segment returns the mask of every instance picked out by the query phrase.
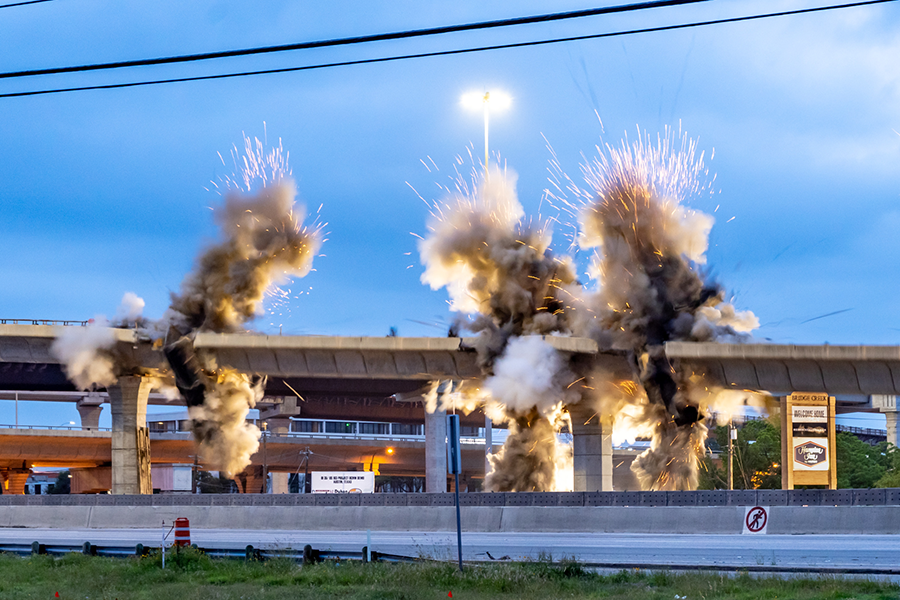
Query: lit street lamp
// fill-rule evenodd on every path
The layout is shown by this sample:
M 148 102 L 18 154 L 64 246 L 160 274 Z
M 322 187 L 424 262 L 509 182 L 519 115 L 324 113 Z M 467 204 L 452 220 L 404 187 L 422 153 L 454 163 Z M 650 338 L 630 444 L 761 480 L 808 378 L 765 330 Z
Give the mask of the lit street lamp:
M 483 93 L 474 92 L 468 93 L 463 95 L 462 100 L 463 105 L 469 108 L 474 108 L 483 107 L 484 123 L 484 153 L 485 151 L 484 164 L 485 172 L 487 174 L 489 158 L 489 113 L 492 106 L 496 109 L 500 109 L 507 108 L 511 102 L 511 98 L 506 94 L 502 92 L 492 92 L 488 91 Z

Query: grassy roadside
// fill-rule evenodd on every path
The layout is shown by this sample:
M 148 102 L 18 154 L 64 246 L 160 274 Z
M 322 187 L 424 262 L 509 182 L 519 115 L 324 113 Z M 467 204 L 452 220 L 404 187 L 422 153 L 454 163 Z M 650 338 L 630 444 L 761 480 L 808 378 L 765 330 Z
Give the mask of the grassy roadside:
M 123 559 L 98 558 L 74 554 L 59 558 L 37 556 L 26 558 L 0 554 L 0 599 L 54 599 L 57 592 L 62 600 L 143 600 L 171 598 L 233 600 L 328 599 L 335 598 L 385 600 L 447 598 L 451 591 L 454 598 L 485 600 L 491 598 L 541 599 L 550 598 L 661 599 L 686 598 L 692 600 L 725 598 L 744 599 L 776 598 L 786 600 L 827 599 L 896 600 L 900 594 L 899 586 L 880 582 L 827 579 L 758 579 L 743 575 L 728 577 L 714 575 L 622 572 L 607 577 L 587 572 L 575 563 L 490 564 L 470 567 L 461 575 L 451 563 L 392 564 L 328 563 L 304 567 L 286 559 L 257 562 L 213 560 L 198 553 L 185 553 L 173 563 L 171 555 L 164 572 L 158 557 Z

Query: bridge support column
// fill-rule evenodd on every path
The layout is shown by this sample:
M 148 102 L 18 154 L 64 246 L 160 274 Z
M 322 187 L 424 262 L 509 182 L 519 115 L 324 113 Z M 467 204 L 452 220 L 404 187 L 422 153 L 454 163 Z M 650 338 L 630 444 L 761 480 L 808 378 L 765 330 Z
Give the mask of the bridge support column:
M 613 491 L 612 474 L 613 474 L 611 425 L 602 422 L 593 410 L 572 405 L 569 409 L 572 421 L 573 447 L 574 491 Z
M 148 381 L 139 376 L 123 376 L 116 384 L 108 388 L 112 420 L 111 449 L 111 490 L 112 494 L 152 494 L 150 467 L 150 452 L 149 433 L 146 424 L 146 412 L 150 385 Z
M 0 475 L 2 475 L 3 495 L 24 495 L 26 482 L 31 473 L 30 469 L 25 468 L 23 469 L 10 469 L 3 471 Z
M 78 401 L 76 407 L 80 416 L 82 430 L 96 430 L 99 426 L 99 419 L 102 412 L 102 405 L 90 403 L 83 399 Z
M 250 465 L 244 471 L 233 478 L 238 487 L 239 493 L 265 493 L 263 475 L 263 470 L 262 466 Z
M 285 494 L 289 493 L 289 479 L 290 473 L 274 472 L 270 472 L 269 475 L 272 483 L 271 488 L 271 494 Z M 274 434 L 286 434 L 290 432 L 290 417 L 267 418 L 268 427 L 268 431 Z
M 439 410 L 429 414 L 426 409 L 425 416 L 425 444 L 426 448 L 425 467 L 426 475 L 425 492 L 447 492 L 447 458 L 446 439 L 447 435 L 446 422 L 446 412 Z
M 900 431 L 898 431 L 898 416 L 897 395 L 871 395 L 870 401 L 873 408 L 876 408 L 886 416 L 886 441 L 891 444 L 900 447 Z
M 886 411 L 884 412 L 886 419 L 886 441 L 895 446 L 900 447 L 900 431 L 898 431 L 898 415 L 900 415 L 897 411 Z

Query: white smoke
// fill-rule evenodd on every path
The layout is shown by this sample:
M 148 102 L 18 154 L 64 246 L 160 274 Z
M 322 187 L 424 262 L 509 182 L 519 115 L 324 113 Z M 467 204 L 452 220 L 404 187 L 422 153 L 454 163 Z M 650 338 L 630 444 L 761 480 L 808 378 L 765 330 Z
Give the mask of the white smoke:
M 90 390 L 107 387 L 115 384 L 124 367 L 123 358 L 115 355 L 116 337 L 115 329 L 124 327 L 135 326 L 141 319 L 144 301 L 133 292 L 125 292 L 112 322 L 102 315 L 97 315 L 86 327 L 63 327 L 51 346 L 51 354 L 60 361 L 67 376 L 79 389 Z
M 566 386 L 576 379 L 568 370 L 559 352 L 538 336 L 524 336 L 511 339 L 502 356 L 497 359 L 494 365 L 494 374 L 485 380 L 484 386 L 492 401 L 498 403 L 505 412 L 523 414 L 535 409 L 545 417 L 566 400 Z
M 60 360 L 67 377 L 81 390 L 90 390 L 107 387 L 116 383 L 118 376 L 116 361 L 112 353 L 116 343 L 116 336 L 105 317 L 97 316 L 92 323 L 84 327 L 63 327 L 51 346 L 51 354 Z
M 145 304 L 144 300 L 132 292 L 126 292 L 123 296 L 121 303 L 117 310 L 114 320 L 117 323 L 134 323 L 141 318 Z

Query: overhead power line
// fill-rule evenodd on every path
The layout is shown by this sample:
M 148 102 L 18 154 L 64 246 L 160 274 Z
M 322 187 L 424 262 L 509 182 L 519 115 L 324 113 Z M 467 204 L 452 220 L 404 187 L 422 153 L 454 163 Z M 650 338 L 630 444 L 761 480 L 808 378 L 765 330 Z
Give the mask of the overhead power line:
M 432 36 L 442 34 L 489 29 L 527 24 L 541 23 L 603 15 L 706 2 L 711 0 L 655 0 L 646 2 L 574 11 L 439 27 L 353 37 L 215 52 L 104 63 L 0 73 L 0 79 L 90 71 L 106 70 L 132 67 L 196 62 L 222 58 L 226 58 L 340 46 Z
M 79 91 L 114 89 L 164 84 L 234 78 L 247 76 L 296 72 L 338 67 L 391 62 L 410 59 L 457 55 L 470 53 L 546 45 L 567 42 L 607 38 L 638 34 L 677 30 L 705 26 L 750 21 L 776 17 L 789 16 L 894 2 L 899 0 L 864 0 L 858 2 L 760 14 L 671 25 L 576 36 L 440 51 L 400 55 L 290 67 L 229 73 L 121 83 L 4 93 L 0 94 L 0 98 L 22 97 Z
M 55 0 L 27 0 L 19 2 L 0 5 L 0 9 L 7 8 L 17 7 L 34 4 L 42 3 L 54 1 Z

